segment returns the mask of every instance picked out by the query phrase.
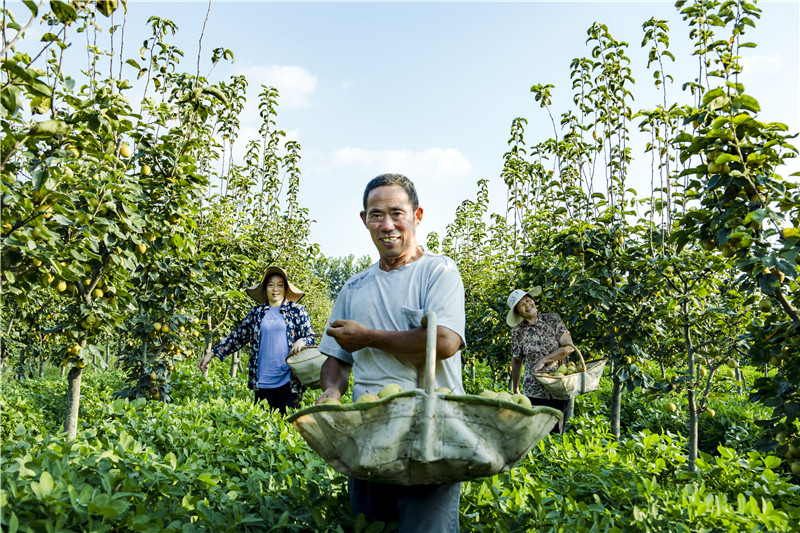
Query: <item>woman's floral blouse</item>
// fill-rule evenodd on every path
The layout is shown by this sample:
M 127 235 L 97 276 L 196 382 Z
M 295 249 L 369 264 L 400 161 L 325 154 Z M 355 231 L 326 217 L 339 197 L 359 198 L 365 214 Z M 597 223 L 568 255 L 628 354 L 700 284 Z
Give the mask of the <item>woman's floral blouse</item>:
M 536 322 L 532 324 L 524 320 L 512 329 L 512 356 L 517 359 L 522 359 L 524 366 L 524 372 L 522 380 L 522 391 L 525 395 L 536 398 L 548 399 L 553 398 L 543 385 L 535 378 L 532 369 L 540 360 L 548 355 L 559 347 L 559 339 L 568 330 L 558 314 L 541 314 Z M 556 370 L 559 365 L 555 362 L 545 363 L 545 366 L 537 372 L 551 372 Z

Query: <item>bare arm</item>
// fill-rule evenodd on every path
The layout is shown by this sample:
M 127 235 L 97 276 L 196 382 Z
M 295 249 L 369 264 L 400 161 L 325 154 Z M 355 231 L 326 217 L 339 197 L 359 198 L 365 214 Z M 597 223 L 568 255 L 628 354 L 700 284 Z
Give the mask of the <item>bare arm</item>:
M 519 388 L 522 366 L 522 360 L 512 356 L 512 393 L 516 394 L 520 393 L 520 386 Z
M 552 352 L 548 355 L 542 358 L 532 369 L 535 372 L 537 372 L 543 368 L 545 364 L 556 361 L 561 361 L 559 360 L 565 359 L 575 350 L 574 346 L 561 346 Z
M 391 331 L 370 329 L 359 322 L 350 320 L 335 320 L 326 332 L 345 350 L 351 353 L 366 347 L 376 348 L 390 353 L 396 357 L 418 363 L 424 362 L 427 342 L 427 329 L 420 327 L 405 331 Z M 444 326 L 437 326 L 436 360 L 444 360 L 455 354 L 461 346 L 461 339 L 458 334 Z
M 566 331 L 559 339 L 559 345 L 562 346 L 573 346 L 574 348 L 574 343 L 572 339 L 571 335 L 569 331 Z
M 323 364 L 320 373 L 320 383 L 323 393 L 315 402 L 320 403 L 323 399 L 332 398 L 338 400 L 344 395 L 347 390 L 349 383 L 349 375 L 351 370 L 351 366 L 346 364 L 332 356 L 328 356 L 326 360 Z

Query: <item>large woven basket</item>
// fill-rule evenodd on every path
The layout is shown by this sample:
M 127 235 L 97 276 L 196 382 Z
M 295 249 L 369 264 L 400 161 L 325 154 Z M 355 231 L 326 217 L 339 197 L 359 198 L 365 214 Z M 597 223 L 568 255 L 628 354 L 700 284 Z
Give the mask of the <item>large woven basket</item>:
M 315 347 L 309 347 L 303 349 L 297 353 L 286 358 L 286 360 L 292 371 L 301 383 L 305 386 L 311 388 L 319 388 L 320 371 L 323 363 L 328 358 Z
M 576 352 L 580 359 L 580 364 L 583 371 L 568 375 L 562 376 L 551 376 L 543 374 L 534 374 L 534 376 L 548 391 L 554 398 L 561 399 L 569 399 L 582 394 L 593 391 L 597 389 L 607 360 L 603 359 L 585 362 L 580 350 L 576 348 Z
M 451 483 L 492 475 L 509 470 L 523 458 L 537 442 L 546 436 L 561 417 L 560 411 L 542 406 L 530 408 L 498 399 L 461 395 L 448 395 L 434 392 L 436 322 L 434 313 L 427 315 L 428 341 L 424 382 L 426 388 L 402 392 L 374 402 L 343 405 L 320 404 L 296 412 L 287 419 L 317 453 L 337 471 L 360 479 L 402 485 Z

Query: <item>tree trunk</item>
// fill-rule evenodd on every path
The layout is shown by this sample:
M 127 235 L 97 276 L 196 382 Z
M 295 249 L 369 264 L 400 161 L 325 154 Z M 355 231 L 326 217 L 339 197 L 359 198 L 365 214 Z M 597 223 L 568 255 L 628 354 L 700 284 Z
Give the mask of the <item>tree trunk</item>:
M 470 364 L 470 377 L 473 384 L 475 383 L 476 377 L 476 366 L 474 361 L 473 360 Z
M 25 370 L 27 345 L 21 348 L 19 356 L 19 363 L 17 371 L 17 375 L 20 379 L 28 377 Z
M 660 366 L 661 376 L 662 380 L 666 379 L 665 366 L 664 362 L 662 361 L 660 362 Z
M 106 370 L 108 370 L 110 362 L 110 341 L 106 346 L 105 363 L 106 361 Z
M 39 361 L 39 368 L 38 375 L 39 379 L 43 379 L 44 377 L 44 370 L 46 358 L 45 358 L 44 354 L 40 354 Z
M 689 422 L 688 431 L 689 429 L 688 450 L 688 470 L 691 472 L 696 472 L 696 463 L 698 452 L 698 425 L 697 408 L 694 388 L 691 385 L 687 392 Z
M 620 421 L 621 403 L 622 383 L 616 375 L 614 375 L 610 411 L 609 415 L 611 431 L 616 440 L 620 440 Z
M 67 433 L 67 439 L 73 439 L 77 437 L 77 428 L 80 400 L 82 369 L 74 365 L 70 370 L 68 376 L 68 385 L 66 409 L 64 424 L 64 429 Z
M 206 347 L 204 353 L 206 355 L 211 352 L 211 344 L 207 342 Z M 208 378 L 208 373 L 211 365 L 209 365 L 209 367 L 204 371 L 203 372 L 203 376 L 204 378 Z
M 684 337 L 687 353 L 687 366 L 689 373 L 689 385 L 687 390 L 688 410 L 689 417 L 688 426 L 688 448 L 687 467 L 690 472 L 696 472 L 696 462 L 698 450 L 698 433 L 697 404 L 695 394 L 695 375 L 696 367 L 694 354 L 695 350 L 692 337 L 692 333 L 689 325 L 684 325 Z M 689 316 L 688 303 L 683 303 L 683 312 L 684 316 Z
M 231 358 L 230 375 L 231 378 L 235 378 L 237 374 L 237 371 L 240 367 L 240 362 L 241 356 L 239 350 L 233 354 Z

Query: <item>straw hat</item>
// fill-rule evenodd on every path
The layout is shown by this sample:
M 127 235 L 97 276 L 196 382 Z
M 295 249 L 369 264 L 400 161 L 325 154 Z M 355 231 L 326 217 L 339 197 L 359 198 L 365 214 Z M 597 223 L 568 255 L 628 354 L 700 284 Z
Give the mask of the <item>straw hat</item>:
M 275 266 L 270 266 L 267 269 L 261 281 L 255 285 L 246 289 L 247 294 L 257 302 L 262 304 L 267 302 L 266 289 L 267 278 L 273 274 L 278 274 L 283 277 L 286 285 L 285 290 L 285 298 L 296 303 L 304 296 L 304 292 L 300 290 L 289 281 L 286 273 L 282 268 Z
M 507 300 L 507 304 L 509 308 L 506 319 L 507 324 L 512 328 L 519 324 L 523 319 L 515 310 L 516 306 L 523 297 L 527 295 L 533 298 L 537 297 L 542 293 L 542 289 L 539 285 L 526 292 L 526 291 L 519 289 L 512 291 Z

